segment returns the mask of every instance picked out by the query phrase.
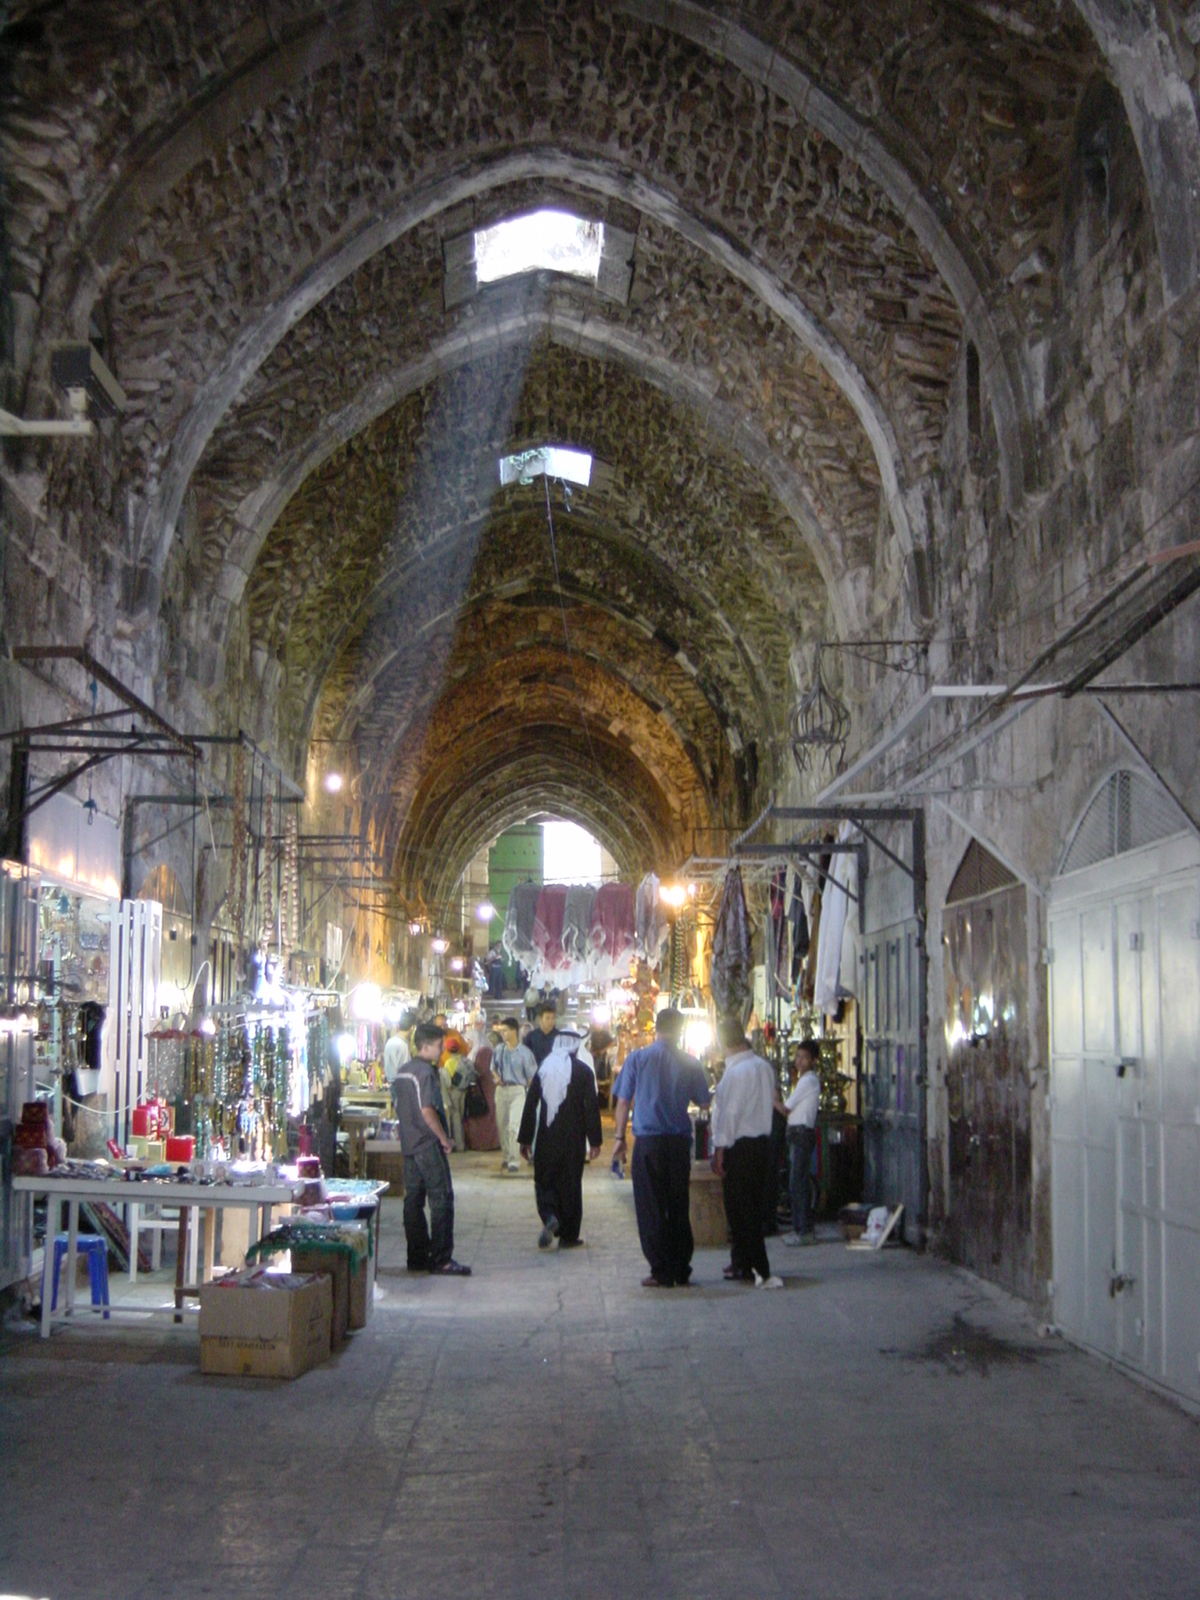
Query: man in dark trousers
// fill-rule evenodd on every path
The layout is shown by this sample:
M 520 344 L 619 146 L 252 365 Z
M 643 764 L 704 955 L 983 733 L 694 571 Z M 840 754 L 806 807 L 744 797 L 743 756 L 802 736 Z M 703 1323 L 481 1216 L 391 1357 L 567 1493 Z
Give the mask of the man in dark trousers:
M 557 1014 L 557 1006 L 555 1000 L 546 998 L 539 1002 L 535 1011 L 535 1025 L 524 1041 L 539 1066 L 549 1055 L 558 1036 L 558 1030 L 556 1026 Z
M 715 1090 L 712 1115 L 713 1171 L 722 1178 L 725 1207 L 731 1235 L 731 1263 L 725 1270 L 725 1278 L 753 1282 L 757 1288 L 782 1289 L 782 1279 L 771 1274 L 764 1240 L 763 1196 L 766 1181 L 776 1084 L 770 1065 L 752 1051 L 736 1018 L 723 1021 L 719 1035 L 726 1051 L 724 1072 Z
M 667 1006 L 657 1014 L 655 1043 L 632 1053 L 625 1060 L 614 1088 L 616 1102 L 614 1158 L 624 1157 L 626 1128 L 632 1103 L 634 1144 L 632 1163 L 633 1192 L 641 1246 L 651 1271 L 642 1281 L 644 1287 L 686 1286 L 690 1279 L 694 1244 L 689 1213 L 692 1132 L 689 1105 L 707 1106 L 713 1098 L 702 1066 L 678 1047 L 684 1020 L 680 1011 Z
M 408 1270 L 460 1277 L 470 1276 L 471 1269 L 453 1259 L 454 1198 L 448 1155 L 453 1146 L 447 1132 L 438 1076 L 438 1062 L 443 1048 L 443 1030 L 435 1024 L 421 1022 L 413 1031 L 412 1056 L 395 1075 L 392 1090 L 405 1166 L 404 1228 L 406 1233 Z M 430 1220 L 427 1225 L 425 1208 L 428 1202 Z
M 552 1049 L 542 1061 L 528 1090 L 518 1136 L 522 1157 L 533 1160 L 536 1204 L 543 1225 L 538 1248 L 549 1249 L 557 1236 L 561 1249 L 579 1245 L 582 1216 L 582 1174 L 589 1155 L 599 1150 L 603 1139 L 594 1074 L 575 1054 L 582 1036 L 570 1028 L 559 1031 Z

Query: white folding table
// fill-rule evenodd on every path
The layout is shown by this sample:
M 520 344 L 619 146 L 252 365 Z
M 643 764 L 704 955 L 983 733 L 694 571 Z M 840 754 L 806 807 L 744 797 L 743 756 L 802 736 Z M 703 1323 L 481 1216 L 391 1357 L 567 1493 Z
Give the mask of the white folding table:
M 180 1208 L 180 1250 L 173 1317 L 180 1321 L 183 1294 L 196 1292 L 182 1281 L 188 1214 L 241 1206 L 249 1211 L 249 1242 L 253 1244 L 269 1227 L 272 1208 L 295 1202 L 304 1191 L 301 1183 L 282 1181 L 254 1184 L 184 1182 L 168 1180 L 112 1180 L 48 1176 L 12 1178 L 13 1192 L 47 1196 L 48 1203 L 42 1289 L 41 1336 L 48 1337 L 53 1322 L 69 1320 L 74 1311 L 79 1211 L 81 1202 L 96 1200 L 119 1206 L 156 1204 Z M 52 1313 L 54 1240 L 58 1232 L 59 1206 L 65 1200 L 69 1213 L 65 1293 L 59 1310 Z M 138 1308 L 139 1319 L 152 1314 Z M 122 1308 L 109 1307 L 112 1317 Z

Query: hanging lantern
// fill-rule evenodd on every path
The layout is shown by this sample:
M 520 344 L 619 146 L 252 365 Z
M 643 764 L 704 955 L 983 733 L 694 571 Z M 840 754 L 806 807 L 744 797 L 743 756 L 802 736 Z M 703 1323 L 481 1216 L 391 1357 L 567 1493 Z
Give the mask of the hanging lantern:
M 821 647 L 818 643 L 815 654 L 812 684 L 791 713 L 789 732 L 794 756 L 801 776 L 807 773 L 810 767 L 824 764 L 832 775 L 838 771 L 843 761 L 851 725 L 850 713 L 845 705 L 824 680 Z

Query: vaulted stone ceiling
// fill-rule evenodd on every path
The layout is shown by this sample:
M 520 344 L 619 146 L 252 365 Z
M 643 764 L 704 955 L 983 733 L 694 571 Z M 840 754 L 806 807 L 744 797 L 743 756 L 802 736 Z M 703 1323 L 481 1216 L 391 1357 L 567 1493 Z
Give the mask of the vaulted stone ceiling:
M 1009 510 L 1039 484 L 1041 442 L 1027 356 L 1050 317 L 1060 201 L 1080 98 L 1106 64 L 1084 14 L 1055 4 L 778 3 L 717 8 L 659 1 L 313 5 L 310 0 L 92 4 L 17 7 L 7 137 L 10 266 L 29 398 L 45 394 L 47 340 L 95 328 L 132 403 L 98 466 L 61 463 L 47 496 L 62 525 L 101 509 L 94 577 L 166 704 L 217 725 L 254 725 L 302 772 L 311 736 L 344 748 L 405 892 L 441 893 L 483 837 L 531 806 L 570 811 L 595 826 L 627 869 L 721 845 L 788 776 L 787 716 L 813 642 L 881 627 L 928 631 L 938 616 L 937 466 L 968 339 L 974 346 Z M 571 210 L 630 238 L 628 294 L 538 273 L 446 307 L 446 241 L 543 204 Z M 607 469 L 568 499 L 543 484 L 500 490 L 497 456 L 550 441 L 588 449 Z

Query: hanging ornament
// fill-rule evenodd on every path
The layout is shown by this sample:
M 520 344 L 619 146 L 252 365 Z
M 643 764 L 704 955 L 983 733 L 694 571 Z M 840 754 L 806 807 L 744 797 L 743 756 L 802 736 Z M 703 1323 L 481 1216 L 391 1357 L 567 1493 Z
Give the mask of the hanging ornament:
M 827 766 L 830 774 L 837 773 L 843 761 L 851 726 L 850 713 L 845 705 L 824 680 L 822 666 L 822 649 L 818 642 L 815 654 L 812 684 L 791 713 L 789 730 L 793 753 L 800 775 L 807 773 L 811 764 Z
M 273 797 L 267 792 L 264 804 L 264 876 L 265 884 L 259 942 L 264 950 L 270 947 L 274 933 L 273 890 L 273 875 L 275 855 L 273 840 Z
M 244 748 L 239 744 L 236 749 L 234 759 L 233 812 L 232 826 L 233 830 L 229 897 L 231 918 L 234 924 L 239 960 L 243 949 L 246 884 L 246 768 Z

